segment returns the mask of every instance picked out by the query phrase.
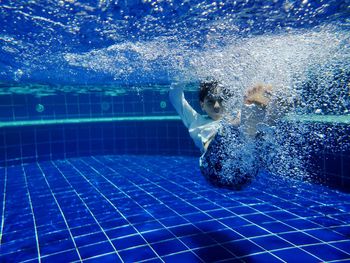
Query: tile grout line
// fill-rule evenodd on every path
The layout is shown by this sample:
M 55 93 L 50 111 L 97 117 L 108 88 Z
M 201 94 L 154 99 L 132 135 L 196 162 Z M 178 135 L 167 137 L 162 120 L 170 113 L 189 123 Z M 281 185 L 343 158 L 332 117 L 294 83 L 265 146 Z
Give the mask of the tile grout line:
M 21 164 L 23 175 L 24 175 L 25 183 L 27 190 L 28 198 L 30 206 L 32 216 L 33 220 L 35 235 L 37 251 L 38 258 L 38 262 L 41 263 L 41 258 L 39 242 L 38 234 L 37 229 L 36 222 L 33 205 L 32 204 L 31 195 L 29 189 L 27 178 L 27 175 L 23 164 Z
M 119 210 L 105 195 L 90 182 L 90 180 L 88 180 L 82 172 L 77 169 L 75 165 L 68 161 L 73 168 L 88 182 L 91 186 L 95 188 L 98 193 L 110 204 L 111 204 L 114 209 L 128 222 L 130 226 L 131 226 L 139 233 L 138 231 L 133 225 Z M 150 246 L 150 248 L 155 254 L 156 255 L 160 258 L 157 252 Z M 145 240 L 147 244 L 149 243 L 144 239 L 144 242 Z
M 200 229 L 195 225 L 185 218 L 175 210 L 170 207 L 167 205 L 166 205 L 168 208 L 172 210 L 182 218 L 183 218 L 191 224 L 200 231 L 201 231 L 202 234 L 206 233 Z M 215 243 L 216 241 L 218 245 L 227 251 L 231 254 L 236 258 L 240 258 L 238 257 L 225 247 L 221 245 L 218 241 L 214 239 Z M 175 194 L 166 189 L 160 186 L 155 183 L 150 181 L 150 183 L 154 184 L 155 185 L 159 188 L 161 188 L 170 193 L 173 195 Z M 201 211 L 205 214 L 206 214 L 213 219 L 217 221 L 216 219 L 209 214 L 209 216 L 205 211 L 199 210 Z M 218 221 L 219 223 L 228 228 L 229 228 L 225 223 Z M 194 206 L 185 200 L 183 200 L 187 203 L 192 206 Z M 141 190 L 149 194 L 148 192 L 141 188 Z M 133 172 L 125 166 L 123 167 L 129 170 L 129 171 Z M 176 196 L 177 198 L 181 200 L 183 198 Z M 144 178 L 148 181 L 149 181 L 149 179 L 142 176 Z M 132 182 L 133 184 L 137 186 L 136 184 Z M 195 249 L 191 249 L 191 251 L 193 250 L 197 250 Z M 116 172 L 113 168 L 109 168 L 112 169 Z M 239 232 L 238 234 L 242 236 Z M 92 157 L 92 158 L 96 159 L 93 157 Z M 196 208 L 195 205 L 194 207 Z M 159 200 L 158 198 L 157 200 Z M 168 231 L 170 231 L 169 229 Z
M 101 174 L 94 168 L 82 160 L 82 162 L 83 162 L 92 169 L 98 174 L 102 177 L 108 182 L 115 188 L 117 189 L 125 195 L 132 200 L 134 200 L 129 195 L 122 190 L 107 178 Z M 159 258 L 162 262 L 164 261 L 153 248 L 150 244 L 143 236 L 125 216 L 121 213 L 123 216 L 135 230 L 136 230 L 140 237 L 146 241 L 146 242 Z M 164 227 L 163 223 L 160 222 L 159 219 L 158 219 L 151 214 L 140 205 L 136 202 L 143 210 L 151 216 Z M 117 207 L 111 202 L 110 202 L 113 207 L 118 211 Z M 180 240 L 172 233 L 173 234 L 175 239 L 177 239 L 182 243 L 184 243 Z M 184 245 L 188 248 L 188 247 L 185 243 Z
M 320 242 L 316 244 L 318 244 L 328 245 L 347 254 L 350 254 L 348 253 L 336 247 L 335 247 L 328 242 L 326 242 L 306 232 L 295 227 L 290 225 L 286 222 L 276 219 L 271 216 L 256 209 L 250 206 L 250 207 L 258 212 L 258 214 L 264 215 L 273 219 L 277 222 L 281 223 L 291 228 L 296 230 L 298 232 L 302 233 L 319 241 Z M 306 250 L 302 248 L 305 247 L 313 245 L 313 244 L 300 245 L 296 245 L 280 236 L 277 234 L 272 233 L 272 234 L 277 236 L 283 240 L 287 242 L 292 244 L 293 246 L 302 250 L 308 254 L 309 254 L 321 260 L 319 257 Z M 276 206 L 279 210 L 276 211 L 285 211 L 292 214 L 297 217 L 295 219 L 304 219 L 303 217 L 284 209 L 278 206 Z M 309 230 L 320 230 L 325 228 L 321 225 L 311 221 L 305 219 L 307 221 L 314 224 L 320 226 L 317 228 L 307 229 Z M 225 196 L 231 199 L 229 196 L 223 195 Z M 263 201 L 265 204 L 265 200 L 260 200 Z M 277 197 L 279 198 L 283 200 L 283 198 Z M 225 208 L 223 207 L 223 209 L 227 209 Z M 290 219 L 293 220 L 295 220 L 294 219 Z
M 327 244 L 326 242 L 303 231 L 282 221 L 275 218 L 267 214 L 262 212 L 251 206 L 248 206 L 252 209 L 258 212 L 258 214 L 264 215 L 268 217 L 269 217 L 275 221 L 279 222 L 291 228 L 293 228 L 300 232 L 304 233 L 304 234 L 309 236 L 318 240 L 322 243 Z M 309 222 L 319 226 L 318 228 L 312 228 L 308 230 L 314 230 L 323 229 L 326 227 L 322 225 L 304 218 L 305 217 L 300 216 L 281 207 L 277 206 L 275 207 L 279 209 L 275 211 L 284 211 L 291 214 L 295 216 L 296 218 L 289 220 L 291 221 L 295 219 L 304 219 Z M 224 194 L 220 193 L 219 194 L 224 196 L 234 201 L 236 201 L 236 200 L 229 198 L 231 197 Z M 280 199 L 285 201 L 289 203 L 291 203 L 291 202 L 287 200 L 280 197 L 277 197 Z M 260 200 L 264 203 L 266 203 L 266 201 L 261 199 Z M 199 184 L 198 183 L 194 181 L 189 181 L 197 184 Z M 270 195 L 272 195 L 267 192 L 265 192 L 265 194 Z M 343 223 L 346 225 L 348 224 L 345 222 L 341 222 Z M 223 206 L 222 208 L 226 210 L 225 206 L 224 208 Z M 181 177 L 182 178 L 186 179 L 187 178 Z M 346 252 L 344 252 L 347 254 L 350 254 Z M 213 190 L 209 190 L 211 191 L 213 192 Z M 217 192 L 214 191 L 216 194 Z
M 126 194 L 130 199 L 134 201 L 137 205 L 147 213 L 151 215 L 151 217 L 155 219 L 155 221 L 159 222 L 159 223 L 164 227 L 157 230 L 160 230 L 165 229 L 170 232 L 173 236 L 173 238 L 167 240 L 171 240 L 176 239 L 186 247 L 188 248 L 188 251 L 192 252 L 193 249 L 190 248 L 179 238 L 160 221 L 146 210 L 146 209 L 131 197 L 130 195 Z M 112 182 L 108 179 L 104 177 L 104 176 L 97 172 L 99 174 L 113 185 L 115 188 L 120 189 L 119 187 L 118 187 Z M 128 181 L 130 182 L 135 186 L 139 188 L 142 191 L 147 193 L 148 194 L 145 190 L 139 187 L 134 183 L 129 180 Z M 119 174 L 119 172 L 118 172 L 112 168 L 108 167 L 107 168 L 116 173 Z M 93 159 L 101 164 L 103 164 L 101 162 L 93 157 L 90 157 Z M 177 215 L 178 213 L 166 205 L 169 209 L 174 211 Z M 154 244 L 163 242 L 163 239 L 162 241 L 152 243 Z M 170 254 L 176 254 L 184 251 L 178 251 L 180 252 Z M 90 167 L 96 171 L 93 167 L 87 164 Z M 155 200 L 160 200 L 156 198 L 152 196 Z M 157 231 L 155 230 L 151 230 L 150 232 Z M 197 257 L 198 257 L 195 253 L 193 254 Z M 121 191 L 125 193 L 125 191 L 121 190 Z M 187 219 L 184 220 L 188 221 Z M 142 235 L 141 232 L 140 235 Z
M 276 221 L 286 225 L 291 228 L 295 229 L 299 232 L 303 233 L 319 241 L 320 241 L 320 243 L 325 245 L 329 245 L 335 249 L 339 250 L 344 253 L 350 255 L 349 253 L 330 244 L 316 237 L 315 237 L 308 233 L 304 231 L 290 225 L 279 220 L 274 220 Z M 278 206 L 276 206 L 279 210 L 280 211 L 285 211 L 292 214 L 296 216 L 296 218 L 303 219 L 305 219 L 304 218 L 294 213 L 288 211 Z M 309 222 L 319 226 L 319 228 L 310 229 L 310 230 L 319 229 L 324 229 L 325 227 L 319 224 L 306 219 Z M 264 215 L 273 219 L 275 219 L 274 218 L 250 206 L 250 208 L 255 210 L 260 214 Z M 303 251 L 315 257 L 317 257 L 317 256 L 307 251 Z M 277 235 L 280 238 L 289 243 L 291 243 L 291 242 Z M 224 194 L 220 193 L 219 194 L 229 198 L 230 200 L 231 198 L 230 197 Z M 291 203 L 286 200 L 280 197 L 277 197 L 280 199 L 285 201 L 289 203 Z M 196 184 L 198 184 L 198 183 L 194 181 L 189 181 Z M 303 250 L 300 246 L 295 246 L 297 247 Z M 228 210 L 224 207 L 221 207 L 225 210 Z M 210 190 L 211 191 L 217 193 L 216 191 Z M 266 194 L 271 195 L 271 194 L 265 192 Z M 260 199 L 262 201 L 265 203 L 265 201 Z M 186 179 L 188 178 L 180 177 Z M 254 225 L 256 225 L 255 222 Z
M 303 249 L 295 245 L 289 241 L 282 238 L 272 232 L 268 230 L 263 228 L 265 230 L 270 233 L 270 235 L 276 236 L 280 238 L 286 242 L 290 244 L 294 247 L 301 249 Z M 233 212 L 222 206 L 221 207 L 222 209 L 228 211 L 234 215 L 242 219 L 242 216 L 239 215 Z M 270 252 L 263 247 L 258 244 L 256 244 L 251 238 L 247 238 L 256 245 L 261 248 L 267 252 L 271 254 Z M 260 228 L 262 228 L 262 227 L 251 221 L 243 217 L 244 220 L 251 222 L 251 224 Z M 192 190 L 187 188 L 188 187 L 180 186 L 181 187 L 186 189 L 186 190 L 194 193 Z M 242 235 L 230 227 L 228 227 L 228 228 L 237 233 Z M 202 197 L 210 202 L 215 203 L 203 196 Z M 253 208 L 251 208 L 257 211 L 258 211 L 259 214 L 264 214 L 260 211 Z M 317 255 L 311 255 L 321 260 L 321 259 L 316 256 Z M 196 182 L 192 181 L 190 181 L 190 182 L 198 184 Z M 187 203 L 191 205 L 192 205 L 185 200 L 183 200 Z M 305 252 L 309 254 L 310 254 L 308 251 L 303 251 Z M 290 227 L 295 229 L 297 230 L 299 230 L 291 226 Z M 216 219 L 210 215 L 215 221 Z M 223 223 L 219 221 L 221 224 L 225 224 Z M 164 178 L 165 177 L 160 176 L 160 177 Z M 186 179 L 187 178 L 181 177 L 182 178 Z M 175 181 L 174 183 L 178 185 Z M 272 256 L 276 256 L 276 257 L 278 256 L 274 255 Z M 230 199 L 232 198 L 227 197 Z M 201 209 L 198 210 L 202 211 Z
M 2 243 L 2 241 L 3 233 L 5 217 L 6 198 L 7 180 L 7 175 L 8 175 L 7 171 L 7 167 L 5 167 L 4 170 L 4 185 L 3 190 L 4 188 L 3 194 L 3 198 L 2 215 L 1 219 L 0 234 L 0 247 Z
M 81 201 L 83 204 L 87 209 L 92 216 L 92 217 L 100 228 L 107 239 L 107 240 L 111 245 L 115 252 L 122 262 L 124 262 L 120 256 L 114 245 L 111 241 L 108 236 L 105 232 L 101 225 L 99 224 L 98 220 L 97 220 L 92 212 L 88 206 L 81 197 L 80 195 L 62 172 L 58 166 L 56 165 L 54 161 L 51 161 L 53 165 L 59 172 L 70 186 L 73 190 L 76 195 Z
M 161 186 L 158 185 L 158 187 L 165 189 L 165 190 L 174 195 L 179 199 L 185 201 L 188 205 L 192 206 L 205 214 L 206 214 L 216 221 L 230 229 L 237 234 L 244 237 L 246 240 L 247 238 L 240 233 L 233 229 L 229 226 L 225 224 L 225 223 L 218 220 L 214 217 L 206 212 L 198 208 L 194 205 L 190 203 L 186 200 L 182 198 L 170 191 Z M 247 219 L 243 218 L 239 215 L 234 213 L 226 208 L 221 206 L 221 208 L 246 221 L 251 222 L 251 224 L 255 226 L 259 226 L 253 222 Z M 267 250 L 263 247 L 260 245 L 249 239 L 250 241 L 259 247 L 266 252 L 277 258 L 283 262 L 286 262 L 277 256 L 272 254 L 269 250 Z M 175 184 L 188 191 L 195 193 L 190 189 L 170 180 L 168 180 Z M 276 235 L 269 230 L 263 229 L 270 233 L 270 235 Z M 208 201 L 213 203 L 212 201 L 203 196 L 202 197 Z M 149 171 L 147 172 L 151 172 L 149 169 L 145 168 L 144 169 Z M 167 179 L 162 176 L 160 176 L 161 178 L 165 179 Z M 288 241 L 287 242 L 289 243 L 293 245 L 295 245 Z M 146 180 L 150 180 L 147 177 Z M 237 258 L 241 258 L 243 257 L 239 257 Z M 140 168 L 140 166 L 138 163 L 137 166 L 138 164 Z M 142 176 L 142 177 L 146 178 L 143 176 Z
M 45 174 L 42 169 L 39 162 L 36 163 L 40 170 L 44 178 L 47 185 L 50 190 L 52 195 L 59 210 L 66 226 L 70 236 L 75 248 L 79 258 L 82 263 L 82 259 L 79 251 L 77 247 L 77 245 L 69 227 L 68 223 L 61 207 L 61 206 L 58 201 L 54 192 L 53 192 L 51 187 L 45 175 Z

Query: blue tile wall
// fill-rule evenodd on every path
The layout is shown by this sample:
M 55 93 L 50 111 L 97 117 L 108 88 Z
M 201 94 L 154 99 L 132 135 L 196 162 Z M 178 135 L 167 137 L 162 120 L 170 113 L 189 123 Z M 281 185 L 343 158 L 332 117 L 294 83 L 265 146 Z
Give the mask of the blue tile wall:
M 317 124 L 316 129 L 325 136 L 326 139 L 321 144 L 315 141 L 315 145 L 311 152 L 312 156 L 308 162 L 309 168 L 313 171 L 314 177 L 314 181 L 344 190 L 350 192 L 350 167 L 349 163 L 350 157 L 350 126 L 340 125 L 335 124 L 331 125 L 323 124 Z M 346 146 L 341 148 L 340 145 Z M 312 145 L 311 141 L 310 145 Z
M 149 154 L 186 155 L 199 156 L 199 151 L 195 146 L 188 134 L 187 130 L 180 121 L 149 121 L 145 122 L 139 121 L 128 122 L 85 123 L 77 124 L 51 125 L 45 125 L 1 128 L 0 133 L 0 165 L 6 165 L 35 160 L 54 159 L 87 155 L 116 154 Z
M 21 94 L 23 95 L 14 94 L 0 95 L 0 121 L 36 120 L 39 119 L 56 119 L 79 118 L 113 117 L 120 116 L 145 116 L 174 115 L 175 112 L 168 99 L 168 92 L 165 90 L 146 90 L 141 92 L 131 91 L 127 93 L 116 96 L 110 96 L 100 92 L 79 94 L 62 93 L 38 97 L 31 94 Z M 197 92 L 186 92 L 186 97 L 195 108 L 199 109 Z

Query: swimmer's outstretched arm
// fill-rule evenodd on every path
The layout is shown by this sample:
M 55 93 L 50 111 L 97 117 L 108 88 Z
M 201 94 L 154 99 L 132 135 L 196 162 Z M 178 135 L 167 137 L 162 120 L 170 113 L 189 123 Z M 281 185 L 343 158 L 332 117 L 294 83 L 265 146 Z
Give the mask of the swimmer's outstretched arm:
M 172 83 L 170 87 L 169 94 L 169 98 L 172 104 L 176 110 L 182 120 L 184 124 L 188 129 L 190 125 L 191 125 L 191 123 L 197 119 L 199 114 L 195 111 L 185 98 L 183 90 L 183 84 L 179 83 Z

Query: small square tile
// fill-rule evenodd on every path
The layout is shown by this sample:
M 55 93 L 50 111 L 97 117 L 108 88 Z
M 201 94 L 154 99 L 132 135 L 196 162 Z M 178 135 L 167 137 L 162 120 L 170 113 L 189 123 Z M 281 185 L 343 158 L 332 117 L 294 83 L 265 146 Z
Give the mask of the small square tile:
M 194 213 L 192 214 L 184 215 L 184 219 L 185 217 L 188 221 L 193 223 L 207 220 L 211 219 L 211 217 L 203 213 Z
M 151 221 L 135 224 L 134 225 L 134 226 L 138 231 L 142 233 L 142 232 L 146 232 L 156 230 L 162 229 L 164 227 L 158 221 L 154 220 L 155 221 Z
M 238 233 L 233 230 L 226 228 L 228 229 L 223 229 L 207 233 L 208 235 L 219 243 L 223 243 L 236 240 L 238 239 L 242 239 L 242 236 Z
M 226 228 L 223 224 L 215 220 L 209 220 L 211 221 L 200 222 L 193 224 L 197 227 L 202 231 L 205 232 L 211 232 Z
M 244 226 L 233 229 L 236 231 L 240 234 L 245 237 L 254 237 L 261 236 L 269 234 L 270 233 L 264 230 L 258 226 L 254 225 L 250 225 L 248 226 Z
M 247 215 L 243 216 L 245 219 L 252 223 L 259 224 L 266 222 L 270 222 L 275 220 L 274 219 L 263 214 L 253 214 L 251 215 Z
M 220 210 L 209 211 L 206 213 L 213 217 L 217 219 L 229 217 L 232 217 L 233 215 L 233 213 L 229 211 L 224 209 L 220 209 Z
M 305 231 L 305 233 L 312 235 L 312 236 L 325 242 L 336 241 L 346 240 L 348 238 L 344 236 L 327 229 L 315 229 L 317 230 L 313 230 Z
M 300 245 L 305 245 L 318 243 L 321 242 L 317 239 L 309 235 L 307 235 L 302 232 L 293 232 L 295 233 L 290 233 L 280 234 L 279 236 L 287 240 L 295 245 L 302 246 Z
M 261 227 L 273 233 L 278 234 L 276 233 L 281 233 L 285 232 L 294 231 L 294 228 L 288 226 L 281 222 L 276 221 L 274 222 L 266 222 L 261 224 Z
M 235 259 L 236 257 L 226 249 L 221 246 L 218 245 L 216 246 L 209 247 L 197 249 L 193 251 L 193 252 L 205 262 L 213 262 L 222 260 Z
M 134 236 L 130 236 L 114 239 L 112 241 L 115 247 L 119 250 L 137 246 L 146 244 L 146 241 L 139 235 L 132 235 Z
M 158 230 L 152 231 L 142 233 L 142 235 L 148 243 L 153 243 L 163 241 L 169 239 L 174 239 L 175 237 L 173 234 L 166 229 L 162 229 Z
M 79 251 L 82 258 L 83 259 L 89 258 L 94 256 L 101 255 L 108 253 L 115 251 L 114 250 L 112 246 L 109 242 L 102 242 L 104 243 L 95 244 L 79 248 Z
M 258 253 L 263 251 L 263 249 L 249 240 L 239 240 L 235 241 L 227 243 L 224 244 L 224 247 L 231 251 L 233 254 L 239 257 L 243 257 L 251 254 Z
M 75 249 L 71 249 L 73 250 L 65 251 L 60 253 L 56 253 L 52 255 L 42 256 L 41 258 L 41 262 L 49 263 L 52 262 L 70 262 L 79 260 L 79 257 L 77 252 Z
M 192 249 L 204 247 L 216 244 L 217 242 L 213 239 L 207 234 L 196 234 L 196 235 L 181 237 L 180 240 L 187 246 Z
M 176 254 L 164 257 L 163 258 L 165 262 L 170 263 L 187 262 L 202 262 L 194 253 L 190 252 L 182 252 Z
M 293 245 L 280 238 L 277 236 L 264 236 L 266 237 L 254 238 L 250 240 L 262 247 L 266 250 L 272 250 L 290 247 L 293 246 Z
M 73 249 L 74 249 L 74 244 L 70 238 L 69 239 L 59 240 L 53 241 L 49 243 L 45 244 L 40 244 L 40 251 L 41 255 L 46 255 L 55 253 L 66 250 Z
M 249 262 L 269 263 L 274 262 L 284 262 L 275 256 L 271 254 L 267 253 L 261 253 L 263 254 L 251 255 L 250 255 L 246 257 L 242 258 L 242 260 Z
M 122 258 L 125 262 L 139 262 L 139 261 L 153 258 L 157 256 L 151 247 L 147 246 L 139 246 L 141 247 L 136 247 L 134 248 L 121 251 L 120 250 L 120 254 Z
M 303 249 L 320 258 L 324 261 L 338 260 L 345 259 L 349 259 L 350 255 L 350 254 L 347 254 L 339 250 L 328 245 L 320 244 L 322 245 L 315 245 L 307 246 L 303 247 Z
M 308 229 L 319 228 L 319 225 L 316 224 L 308 220 L 304 219 L 296 219 L 292 220 L 287 220 L 283 222 L 289 226 L 296 228 L 300 230 L 304 230 Z
M 233 227 L 231 228 L 242 226 L 253 224 L 247 220 L 243 218 L 239 217 L 235 216 L 237 217 L 231 217 L 218 220 L 228 227 Z
M 97 233 L 88 234 L 88 235 L 81 236 L 74 238 L 77 246 L 80 247 L 91 244 L 98 243 L 105 241 L 107 241 L 107 238 L 105 234 L 101 232 L 97 232 Z
M 167 227 L 175 226 L 188 223 L 189 222 L 181 217 L 175 216 L 177 217 L 169 217 L 161 219 L 158 220 Z
M 163 256 L 178 252 L 187 250 L 187 248 L 178 240 L 174 239 L 172 240 L 166 241 L 153 244 L 152 245 L 153 249 L 161 256 Z
M 311 219 L 311 221 L 322 226 L 327 227 L 342 225 L 342 222 L 336 219 L 331 218 L 324 216 L 322 217 L 318 217 Z
M 18 251 L 16 252 L 6 254 L 1 251 L 2 252 L 0 255 L 0 262 L 20 262 L 34 259 L 37 263 L 38 253 L 35 247 L 31 247 L 30 249 Z
M 297 216 L 293 214 L 288 212 L 289 211 L 279 210 L 281 211 L 277 211 L 267 212 L 266 214 L 277 220 L 283 221 L 285 220 L 297 218 Z
M 115 229 L 110 229 L 105 231 L 109 238 L 111 239 L 123 237 L 127 236 L 136 235 L 137 233 L 137 232 L 133 227 L 129 226 L 122 226 L 124 227 L 113 228 Z
M 349 239 L 345 241 L 343 241 L 332 243 L 332 246 L 334 246 L 348 253 L 350 253 L 350 241 Z
M 117 253 L 112 252 L 114 253 L 110 253 L 102 255 L 101 255 L 87 259 L 84 260 L 84 262 L 93 263 L 93 262 L 100 263 L 100 262 L 107 263 L 116 263 L 123 262 L 117 254 Z
M 292 262 L 298 263 L 300 262 L 317 263 L 321 261 L 317 258 L 302 250 L 298 248 L 289 248 L 291 249 L 286 249 L 274 252 L 272 253 L 277 256 L 284 261 L 294 263 Z
M 191 225 L 187 224 L 189 225 L 185 225 L 174 227 L 168 228 L 175 236 L 180 237 L 189 235 L 193 235 L 201 232 L 200 230 L 193 225 Z
M 240 215 L 256 213 L 256 210 L 251 208 L 248 206 L 240 206 L 236 207 L 233 207 L 229 208 L 229 210 L 236 214 Z

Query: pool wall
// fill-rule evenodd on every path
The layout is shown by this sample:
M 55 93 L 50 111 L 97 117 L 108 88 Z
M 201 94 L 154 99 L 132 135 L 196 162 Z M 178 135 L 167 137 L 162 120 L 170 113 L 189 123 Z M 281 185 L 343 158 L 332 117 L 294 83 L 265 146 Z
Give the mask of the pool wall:
M 181 125 L 180 121 L 125 121 L 123 122 L 85 123 L 50 125 L 38 125 L 1 128 L 0 133 L 1 146 L 0 147 L 0 165 L 8 165 L 23 162 L 48 159 L 55 159 L 73 157 L 90 155 L 113 154 L 146 154 L 189 155 L 198 156 L 199 152 L 195 147 L 188 134 L 186 129 Z
M 55 94 L 41 97 L 34 94 L 4 94 L 0 96 L 0 166 L 8 165 L 39 160 L 68 158 L 80 156 L 110 154 L 127 154 L 184 155 L 199 156 L 199 152 L 195 147 L 186 129 L 178 118 L 168 99 L 168 94 L 162 90 L 146 90 L 141 93 L 137 91 L 112 96 L 103 92 L 83 93 L 79 94 L 67 93 Z M 336 144 L 349 143 L 350 126 L 331 123 L 318 123 L 316 128 L 324 133 L 332 133 L 332 140 L 323 145 L 315 145 L 309 164 L 315 175 L 312 180 L 350 192 L 350 150 L 334 150 Z M 197 94 L 191 91 L 185 95 L 195 108 L 199 109 Z

